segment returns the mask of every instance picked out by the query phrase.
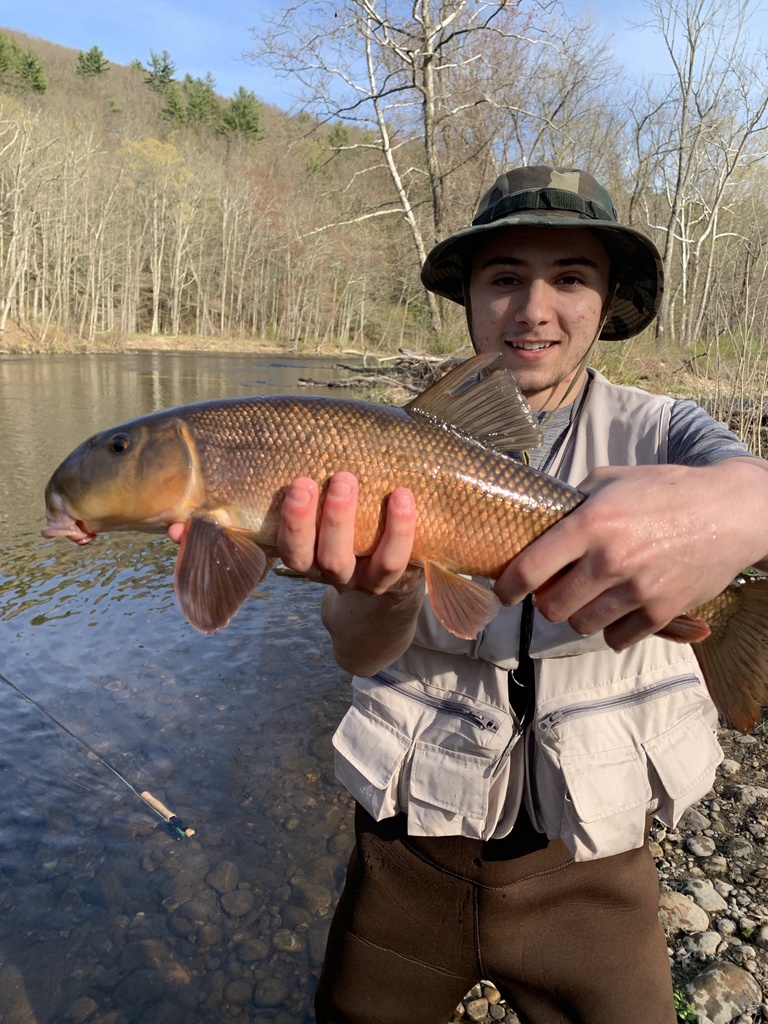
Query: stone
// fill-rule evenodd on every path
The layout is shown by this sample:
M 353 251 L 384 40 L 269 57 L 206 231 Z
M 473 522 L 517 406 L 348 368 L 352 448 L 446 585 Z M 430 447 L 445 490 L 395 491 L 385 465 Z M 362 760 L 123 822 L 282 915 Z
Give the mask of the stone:
M 140 1019 L 142 1010 L 152 1004 L 160 1001 L 165 994 L 166 984 L 164 979 L 158 972 L 148 969 L 142 969 L 134 972 L 121 980 L 114 990 L 113 997 L 115 1004 L 128 1015 Z
M 196 937 L 197 945 L 202 947 L 218 945 L 221 941 L 223 936 L 223 930 L 218 926 L 212 923 L 208 923 L 203 925 L 198 929 Z
M 14 965 L 5 965 L 0 970 L 0 1016 L 4 1020 L 13 1021 L 13 1024 L 37 1024 L 37 1017 L 29 998 L 22 973 Z
M 754 855 L 754 844 L 745 837 L 737 836 L 727 841 L 725 848 L 726 854 L 730 857 L 736 859 L 745 859 Z
M 712 913 L 726 911 L 728 906 L 726 901 L 716 891 L 711 881 L 702 879 L 688 879 L 682 887 L 682 891 L 691 896 L 698 906 L 708 913 Z
M 228 1002 L 238 1006 L 242 1006 L 251 1001 L 253 996 L 253 987 L 250 982 L 245 979 L 235 979 L 227 984 L 225 990 L 225 996 Z
M 694 807 L 686 809 L 679 822 L 679 826 L 690 831 L 702 831 L 707 828 L 709 828 L 711 824 L 710 820 Z
M 485 985 L 483 988 L 483 994 L 490 1006 L 491 1005 L 497 1004 L 501 1001 L 501 996 L 498 990 L 494 986 Z
M 83 1024 L 98 1008 L 98 1004 L 92 999 L 88 997 L 83 997 L 76 1000 L 67 1011 L 64 1018 L 71 1024 Z
M 272 939 L 273 944 L 276 949 L 281 952 L 296 953 L 303 951 L 305 947 L 305 942 L 293 932 L 286 929 L 279 929 L 273 934 Z
M 688 998 L 705 1019 L 701 1024 L 731 1024 L 734 1018 L 757 1008 L 760 1004 L 762 997 L 760 987 L 750 974 L 734 964 L 724 961 L 720 961 L 710 965 L 685 985 L 684 990 Z
M 488 1001 L 482 997 L 474 999 L 465 1004 L 465 1016 L 470 1020 L 478 1022 L 484 1021 L 488 1014 L 489 1006 Z
M 659 915 L 665 931 L 669 936 L 678 932 L 693 933 L 705 931 L 709 928 L 709 916 L 692 899 L 680 893 L 665 890 L 660 893 Z
M 261 980 L 255 987 L 252 999 L 254 1006 L 262 1008 L 277 1007 L 283 1004 L 288 995 L 288 988 L 286 984 L 282 979 L 275 977 L 272 977 Z
M 714 840 L 705 836 L 691 836 L 686 841 L 686 848 L 695 856 L 705 858 L 710 856 L 714 853 L 716 848 Z
M 237 944 L 237 953 L 239 960 L 243 963 L 251 963 L 267 959 L 269 948 L 265 942 L 257 938 L 249 938 Z
M 715 854 L 706 860 L 706 865 L 707 871 L 711 874 L 725 874 L 728 869 L 728 861 L 722 854 Z
M 253 893 L 249 890 L 237 889 L 233 891 L 225 893 L 221 898 L 221 906 L 228 915 L 232 917 L 243 917 L 252 909 L 255 903 Z
M 704 957 L 711 957 L 715 955 L 722 940 L 721 935 L 717 932 L 708 930 L 685 936 L 683 940 L 683 947 L 689 952 Z
M 222 860 L 205 877 L 205 883 L 221 895 L 223 895 L 236 889 L 240 879 L 240 875 L 238 867 L 232 861 Z

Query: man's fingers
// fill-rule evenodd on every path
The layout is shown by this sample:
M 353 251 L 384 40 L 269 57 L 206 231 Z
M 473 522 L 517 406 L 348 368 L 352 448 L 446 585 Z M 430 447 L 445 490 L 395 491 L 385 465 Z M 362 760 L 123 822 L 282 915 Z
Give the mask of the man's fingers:
M 277 545 L 281 557 L 287 566 L 299 572 L 307 572 L 314 563 L 315 553 L 316 530 L 315 526 L 319 493 L 317 484 L 309 478 L 297 478 L 288 486 L 283 502 L 278 530 Z
M 384 532 L 380 542 L 369 561 L 366 573 L 372 593 L 382 593 L 400 581 L 408 565 L 413 547 L 416 523 L 416 508 L 414 496 L 411 491 L 405 488 L 397 488 L 389 497 Z
M 357 508 L 358 484 L 356 477 L 349 472 L 339 472 L 330 480 L 325 498 L 317 542 L 316 557 L 317 564 L 321 567 L 325 581 L 337 586 L 349 583 L 355 573 L 356 561 L 354 549 L 355 521 Z
M 186 523 L 172 523 L 167 530 L 167 534 L 170 539 L 176 543 L 180 543 L 186 527 Z
M 536 592 L 551 581 L 555 583 L 564 576 L 566 571 L 585 554 L 584 536 L 580 535 L 576 518 L 578 510 L 566 519 L 558 523 L 526 548 L 511 561 L 494 584 L 494 591 L 504 604 L 513 605 L 523 600 L 527 594 Z

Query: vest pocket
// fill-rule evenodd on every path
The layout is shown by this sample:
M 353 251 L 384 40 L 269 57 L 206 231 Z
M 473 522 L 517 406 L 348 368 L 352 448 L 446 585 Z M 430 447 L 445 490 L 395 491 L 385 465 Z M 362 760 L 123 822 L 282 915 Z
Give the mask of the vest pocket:
M 643 762 L 634 746 L 626 746 L 597 753 L 562 755 L 560 764 L 566 788 L 563 801 L 564 809 L 562 825 L 575 836 L 575 859 L 585 859 L 579 852 L 594 856 L 607 856 L 643 844 L 646 809 L 652 797 L 652 790 Z
M 501 817 L 509 772 L 508 754 L 519 737 L 510 713 L 485 701 L 436 686 L 390 668 L 369 679 L 354 678 L 354 702 L 334 735 L 336 777 L 377 820 L 405 811 L 408 815 L 408 832 L 413 835 L 461 835 L 488 839 Z
M 416 742 L 411 767 L 410 798 L 433 804 L 440 809 L 477 819 L 484 818 L 487 808 L 488 787 L 491 773 L 489 759 L 442 748 L 425 742 Z
M 582 691 L 582 699 L 563 704 L 550 699 L 538 711 L 535 728 L 533 813 L 550 838 L 561 837 L 577 861 L 603 857 L 641 846 L 645 840 L 646 817 L 652 814 L 672 828 L 686 808 L 710 789 L 722 754 L 715 735 L 716 717 L 703 684 L 693 675 L 647 680 L 629 689 L 608 692 Z
M 693 803 L 700 799 L 711 789 L 714 771 L 722 759 L 722 751 L 714 733 L 704 718 L 702 711 L 690 716 L 666 732 L 646 742 L 643 747 L 660 781 L 658 805 L 654 811 L 654 816 L 670 827 L 674 827 L 683 812 Z
M 352 705 L 343 719 L 333 738 L 335 753 L 335 771 L 338 779 L 372 815 L 377 820 L 395 815 L 400 809 L 397 796 L 397 775 L 411 744 L 411 740 L 389 724 Z

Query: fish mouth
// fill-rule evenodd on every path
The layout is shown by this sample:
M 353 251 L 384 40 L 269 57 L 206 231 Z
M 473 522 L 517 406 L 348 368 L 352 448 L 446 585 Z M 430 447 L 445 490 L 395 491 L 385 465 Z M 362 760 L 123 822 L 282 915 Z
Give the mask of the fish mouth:
M 87 544 L 95 538 L 96 534 L 86 529 L 82 521 L 74 518 L 63 510 L 47 511 L 47 527 L 40 532 L 44 538 L 51 539 L 63 537 L 81 546 Z

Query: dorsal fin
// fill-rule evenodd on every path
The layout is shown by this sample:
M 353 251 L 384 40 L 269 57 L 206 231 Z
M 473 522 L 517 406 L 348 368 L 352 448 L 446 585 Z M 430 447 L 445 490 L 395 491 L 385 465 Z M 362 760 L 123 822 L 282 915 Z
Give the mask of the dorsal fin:
M 486 373 L 499 358 L 499 353 L 483 353 L 470 358 L 456 366 L 404 407 L 409 414 L 427 419 L 459 432 L 483 447 L 505 452 L 511 450 L 518 451 L 536 447 L 541 444 L 542 437 L 540 428 L 518 388 L 512 373 L 506 369 Z

